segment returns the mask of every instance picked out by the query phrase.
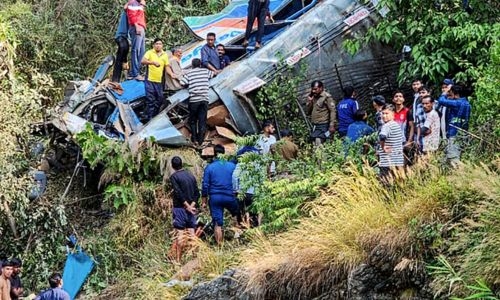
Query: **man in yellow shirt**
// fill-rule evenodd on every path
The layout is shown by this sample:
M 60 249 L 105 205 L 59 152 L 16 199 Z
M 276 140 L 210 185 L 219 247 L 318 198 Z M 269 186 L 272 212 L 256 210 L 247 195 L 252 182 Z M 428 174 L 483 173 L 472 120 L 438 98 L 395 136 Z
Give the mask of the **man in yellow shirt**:
M 147 121 L 148 121 L 158 114 L 161 107 L 165 99 L 163 93 L 162 77 L 166 71 L 172 78 L 176 78 L 176 75 L 172 74 L 171 68 L 168 68 L 169 62 L 167 53 L 163 51 L 163 44 L 161 38 L 156 38 L 153 43 L 153 49 L 147 51 L 144 56 L 141 62 L 143 65 L 147 65 L 147 76 L 145 81 L 146 97 L 146 105 Z

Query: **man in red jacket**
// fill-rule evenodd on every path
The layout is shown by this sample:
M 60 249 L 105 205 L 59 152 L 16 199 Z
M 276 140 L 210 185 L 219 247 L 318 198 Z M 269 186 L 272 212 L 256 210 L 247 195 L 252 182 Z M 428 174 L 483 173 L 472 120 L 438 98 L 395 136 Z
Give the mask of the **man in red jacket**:
M 136 1 L 138 0 L 129 0 L 125 6 L 125 10 L 126 10 L 129 28 L 129 35 L 131 39 L 132 48 L 131 53 L 131 67 L 129 73 L 128 79 L 144 80 L 144 77 L 140 73 L 141 61 L 144 55 L 145 51 L 145 32 L 146 26 L 145 13 L 145 9 L 146 1 L 144 0 Z

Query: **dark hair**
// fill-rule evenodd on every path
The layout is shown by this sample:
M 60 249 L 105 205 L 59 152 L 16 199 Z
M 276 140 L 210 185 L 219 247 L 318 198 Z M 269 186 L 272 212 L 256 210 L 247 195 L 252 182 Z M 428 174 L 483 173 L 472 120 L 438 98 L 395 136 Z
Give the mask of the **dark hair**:
M 412 83 L 417 82 L 423 83 L 421 79 L 419 78 L 414 78 L 412 81 Z
M 459 96 L 459 97 L 463 97 L 464 95 L 464 87 L 462 85 L 458 84 L 454 85 L 450 89 L 452 93 Z
M 201 60 L 198 58 L 194 58 L 191 63 L 193 68 L 197 68 L 201 67 Z
M 314 80 L 311 84 L 311 88 L 313 88 L 317 86 L 318 87 L 323 87 L 323 85 L 322 81 L 318 80 Z
M 393 112 L 395 112 L 395 106 L 392 104 L 385 104 L 382 108 L 382 110 L 389 110 Z
M 217 35 L 213 32 L 209 32 L 208 34 L 207 32 L 207 37 L 212 36 L 215 38 L 216 36 Z
M 171 160 L 171 164 L 174 170 L 177 170 L 175 171 L 182 169 L 182 165 L 183 165 L 182 159 L 178 156 L 174 156 Z
M 385 98 L 381 95 L 377 95 L 372 97 L 372 102 L 376 103 L 377 105 L 382 106 L 386 103 Z
M 393 94 L 393 97 L 397 94 L 399 93 L 403 95 L 403 99 L 405 97 L 403 91 L 398 89 L 399 90 L 395 90 Z
M 220 43 L 216 45 L 216 48 L 221 47 L 225 50 L 225 46 L 222 44 Z
M 366 111 L 363 109 L 359 109 L 355 112 L 354 116 L 354 120 L 357 121 L 363 121 L 366 114 Z
M 434 100 L 430 95 L 425 95 L 427 96 L 422 97 L 421 101 L 423 101 L 425 99 L 429 99 L 431 103 L 435 101 Z
M 281 136 L 284 137 L 291 137 L 293 136 L 293 132 L 291 130 L 287 129 L 283 129 L 280 133 Z
M 171 50 L 172 54 L 174 54 L 179 51 L 182 51 L 182 48 L 180 46 L 176 46 Z
M 217 144 L 213 147 L 214 149 L 214 153 L 217 157 L 218 154 L 223 154 L 225 153 L 225 149 L 222 145 L 218 144 Z
M 352 97 L 353 93 L 354 93 L 354 89 L 353 87 L 349 85 L 349 86 L 344 87 L 343 90 L 344 98 L 348 98 Z
M 423 90 L 430 92 L 431 90 L 427 87 L 423 85 L 418 89 L 418 93 L 419 92 Z
M 15 258 L 11 259 L 11 262 L 14 267 L 21 267 L 22 265 L 22 260 L 18 258 Z
M 263 123 L 262 127 L 263 129 L 274 124 L 273 123 L 271 120 L 265 120 Z
M 56 288 L 60 285 L 62 278 L 61 274 L 59 273 L 53 273 L 48 279 L 50 287 L 52 288 Z
M 160 41 L 161 42 L 163 42 L 161 38 L 156 38 L 153 40 L 153 44 L 154 44 Z
M 3 261 L 1 265 L 2 269 L 4 267 L 13 267 L 14 265 L 12 261 L 12 260 L 7 259 Z

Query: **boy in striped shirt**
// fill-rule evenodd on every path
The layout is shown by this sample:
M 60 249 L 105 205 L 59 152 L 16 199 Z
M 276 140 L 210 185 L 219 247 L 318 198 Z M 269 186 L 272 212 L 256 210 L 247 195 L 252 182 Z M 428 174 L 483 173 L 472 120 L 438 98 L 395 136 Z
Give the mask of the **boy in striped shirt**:
M 192 70 L 190 71 L 181 79 L 180 84 L 188 89 L 190 97 L 189 98 L 189 121 L 191 132 L 191 141 L 195 144 L 201 145 L 203 142 L 205 137 L 208 106 L 209 100 L 208 94 L 209 90 L 209 80 L 215 75 L 212 71 L 201 67 L 201 60 L 197 58 L 192 60 Z
M 403 147 L 404 136 L 400 125 L 394 121 L 395 109 L 394 105 L 390 104 L 386 104 L 382 109 L 382 119 L 384 123 L 379 133 L 379 138 L 380 146 L 378 150 L 380 174 L 383 181 L 387 181 L 391 176 L 391 174 L 395 168 L 401 168 L 404 166 Z

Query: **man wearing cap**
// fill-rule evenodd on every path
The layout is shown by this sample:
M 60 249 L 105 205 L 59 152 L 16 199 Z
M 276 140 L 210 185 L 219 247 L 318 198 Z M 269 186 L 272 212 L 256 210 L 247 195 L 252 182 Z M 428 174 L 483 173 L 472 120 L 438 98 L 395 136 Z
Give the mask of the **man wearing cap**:
M 457 139 L 462 131 L 468 130 L 471 108 L 470 104 L 465 95 L 465 91 L 463 85 L 453 85 L 448 92 L 448 98 L 446 99 L 439 97 L 439 105 L 447 108 L 446 125 L 446 139 L 447 137 L 446 157 L 449 163 L 454 167 L 456 167 L 461 155 L 461 148 L 460 143 Z
M 443 139 L 446 138 L 446 118 L 447 108 L 444 106 L 440 105 L 439 99 L 440 100 L 446 100 L 448 97 L 448 93 L 453 85 L 454 85 L 454 83 L 452 79 L 444 79 L 441 86 L 441 94 L 436 103 L 436 107 L 435 108 L 438 112 L 441 118 L 440 126 L 441 128 L 441 136 Z
M 0 276 L 0 300 L 11 300 L 10 294 L 11 288 L 10 278 L 11 278 L 13 271 L 13 263 L 9 260 L 7 260 L 2 263 L 2 272 Z
M 308 114 L 311 116 L 311 122 L 313 126 L 311 134 L 311 138 L 316 146 L 319 146 L 335 132 L 336 118 L 336 108 L 335 103 L 331 95 L 324 90 L 323 82 L 316 80 L 311 83 L 311 91 L 307 98 L 306 105 Z
M 11 298 L 12 300 L 16 300 L 23 296 L 23 289 L 21 281 L 19 275 L 21 272 L 22 262 L 21 260 L 17 258 L 13 258 L 11 261 L 13 265 L 13 270 L 12 274 L 10 278 L 11 288 L 10 295 L 11 293 Z

